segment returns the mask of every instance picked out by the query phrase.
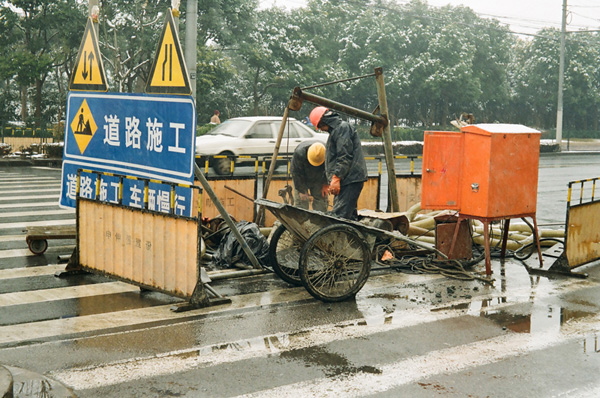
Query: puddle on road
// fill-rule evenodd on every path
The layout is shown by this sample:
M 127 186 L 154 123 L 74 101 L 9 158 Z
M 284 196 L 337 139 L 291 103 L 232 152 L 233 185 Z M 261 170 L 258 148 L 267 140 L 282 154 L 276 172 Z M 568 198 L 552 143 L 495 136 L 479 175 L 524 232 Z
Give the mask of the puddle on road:
M 600 343 L 599 339 L 597 335 L 592 335 L 594 336 L 589 336 L 584 339 L 582 345 L 583 349 L 583 353 L 587 354 L 600 353 Z
M 333 377 L 361 373 L 381 374 L 382 370 L 372 366 L 355 366 L 344 356 L 337 353 L 331 352 L 320 346 L 313 346 L 300 349 L 282 352 L 280 356 L 282 359 L 294 361 L 303 361 L 306 367 L 312 367 L 316 366 L 323 369 L 323 371 L 327 377 Z
M 562 326 L 570 322 L 594 315 L 594 313 L 567 309 L 559 306 L 550 305 L 546 306 L 534 306 L 530 314 L 519 314 L 513 313 L 507 310 L 489 310 L 483 311 L 480 315 L 495 322 L 505 328 L 518 333 L 534 333 L 559 332 Z

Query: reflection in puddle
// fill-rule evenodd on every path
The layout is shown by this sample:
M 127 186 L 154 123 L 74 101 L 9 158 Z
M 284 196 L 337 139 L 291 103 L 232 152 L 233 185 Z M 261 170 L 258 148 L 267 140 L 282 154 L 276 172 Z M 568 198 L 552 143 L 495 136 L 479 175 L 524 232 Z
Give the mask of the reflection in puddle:
M 533 306 L 530 314 L 515 313 L 504 309 L 490 309 L 481 311 L 480 316 L 487 318 L 504 327 L 512 331 L 519 333 L 538 333 L 559 332 L 562 325 L 594 314 L 590 312 L 571 310 L 559 306 L 551 305 L 546 306 Z
M 585 338 L 583 341 L 583 352 L 588 354 L 593 353 L 599 353 L 600 351 L 600 346 L 598 341 L 598 337 L 599 336 L 596 335 Z
M 592 312 L 580 311 L 567 309 L 559 306 L 553 305 L 542 306 L 540 305 L 533 305 L 530 310 L 531 313 L 519 313 L 517 309 L 497 308 L 501 305 L 506 303 L 506 299 L 500 296 L 499 298 L 489 299 L 466 303 L 461 303 L 446 307 L 434 309 L 433 311 L 462 310 L 468 315 L 484 317 L 493 321 L 499 325 L 509 330 L 519 333 L 539 333 L 556 332 L 560 331 L 561 326 L 572 321 L 586 317 L 596 315 Z

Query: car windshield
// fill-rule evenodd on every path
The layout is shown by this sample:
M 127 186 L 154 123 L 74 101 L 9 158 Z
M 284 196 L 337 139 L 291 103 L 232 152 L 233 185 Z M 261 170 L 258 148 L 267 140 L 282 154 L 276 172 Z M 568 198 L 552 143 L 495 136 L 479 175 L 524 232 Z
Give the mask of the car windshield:
M 227 120 L 213 129 L 207 134 L 212 135 L 224 135 L 234 137 L 239 137 L 247 130 L 249 126 L 252 122 L 245 120 Z

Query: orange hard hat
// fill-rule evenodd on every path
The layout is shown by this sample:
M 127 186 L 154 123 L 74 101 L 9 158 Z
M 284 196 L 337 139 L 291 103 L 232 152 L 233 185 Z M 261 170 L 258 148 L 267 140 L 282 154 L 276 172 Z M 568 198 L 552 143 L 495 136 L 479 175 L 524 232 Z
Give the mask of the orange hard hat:
M 325 156 L 326 148 L 321 142 L 317 142 L 312 144 L 309 148 L 307 152 L 307 158 L 310 164 L 315 167 L 319 166 L 323 164 L 325 160 Z
M 318 126 L 324 113 L 329 109 L 320 105 L 319 107 L 315 107 L 311 112 L 309 116 L 309 118 L 311 122 L 315 128 L 318 128 Z

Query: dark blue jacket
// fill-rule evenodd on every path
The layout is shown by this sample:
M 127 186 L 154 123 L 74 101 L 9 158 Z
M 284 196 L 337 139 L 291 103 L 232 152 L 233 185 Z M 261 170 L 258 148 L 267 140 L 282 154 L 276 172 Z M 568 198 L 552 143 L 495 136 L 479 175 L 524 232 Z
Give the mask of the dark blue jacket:
M 323 116 L 321 121 L 329 126 L 329 137 L 326 146 L 326 157 L 325 166 L 328 180 L 329 182 L 334 174 L 340 178 L 342 186 L 358 182 L 363 182 L 367 180 L 367 169 L 362 149 L 361 141 L 356 132 L 348 122 L 342 120 L 337 113 L 328 110 Z

